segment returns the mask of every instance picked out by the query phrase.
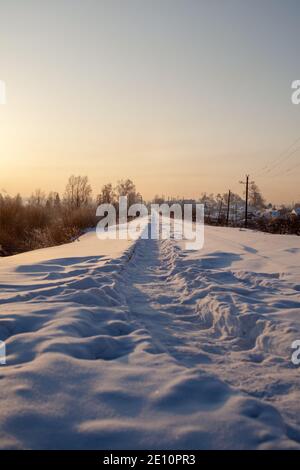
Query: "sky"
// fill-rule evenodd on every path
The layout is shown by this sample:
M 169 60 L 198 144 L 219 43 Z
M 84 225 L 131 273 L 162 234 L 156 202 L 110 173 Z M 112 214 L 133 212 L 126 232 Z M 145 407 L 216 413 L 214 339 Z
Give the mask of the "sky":
M 299 36 L 300 2 L 295 0 L 128 0 L 0 0 L 0 79 L 6 82 L 7 103 L 0 106 L 0 192 L 30 194 L 35 188 L 62 191 L 70 174 L 88 175 L 95 193 L 99 192 L 103 184 L 127 177 L 133 179 L 144 198 L 152 198 L 156 193 L 196 199 L 203 192 L 243 191 L 239 182 L 248 173 L 258 184 L 267 200 L 275 203 L 299 201 L 300 150 L 280 164 L 280 156 L 300 135 L 300 107 L 291 102 L 291 82 L 300 78 L 299 57 Z

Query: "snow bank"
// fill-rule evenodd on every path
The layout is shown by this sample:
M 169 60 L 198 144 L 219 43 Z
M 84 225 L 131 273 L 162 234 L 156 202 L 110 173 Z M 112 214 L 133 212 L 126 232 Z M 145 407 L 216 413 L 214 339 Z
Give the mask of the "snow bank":
M 71 449 L 79 448 L 114 449 L 140 449 L 300 448 L 299 371 L 291 362 L 291 342 L 300 338 L 300 239 L 292 236 L 277 236 L 241 230 L 207 227 L 204 250 L 196 252 L 185 251 L 183 242 L 172 240 L 159 241 L 138 239 L 135 243 L 124 240 L 98 240 L 94 233 L 88 233 L 77 242 L 55 248 L 40 250 L 0 260 L 0 339 L 6 342 L 7 366 L 0 366 L 0 448 Z

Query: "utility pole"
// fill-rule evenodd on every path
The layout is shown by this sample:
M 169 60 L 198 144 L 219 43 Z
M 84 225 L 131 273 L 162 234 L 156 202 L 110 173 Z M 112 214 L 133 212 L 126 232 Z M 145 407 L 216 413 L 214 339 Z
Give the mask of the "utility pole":
M 223 204 L 223 198 L 221 198 L 219 209 L 218 219 L 218 223 L 220 223 L 221 216 Z
M 248 224 L 248 205 L 249 187 L 249 175 L 246 175 L 246 182 L 240 181 L 241 184 L 245 184 L 246 186 L 246 193 L 245 210 L 245 228 L 247 228 Z
M 248 224 L 248 202 L 249 186 L 249 175 L 246 175 L 246 196 L 245 213 L 245 228 L 247 228 Z
M 226 225 L 228 226 L 229 222 L 230 204 L 231 194 L 231 193 L 230 189 L 228 193 L 227 209 Z

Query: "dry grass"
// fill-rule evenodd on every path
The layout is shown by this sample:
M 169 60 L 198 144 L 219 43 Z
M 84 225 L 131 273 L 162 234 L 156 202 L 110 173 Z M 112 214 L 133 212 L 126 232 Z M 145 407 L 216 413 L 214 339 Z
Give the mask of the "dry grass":
M 71 208 L 64 205 L 54 208 L 49 208 L 44 205 L 36 205 L 23 202 L 19 196 L 15 197 L 3 196 L 0 195 L 0 255 L 4 256 L 16 254 L 20 252 L 51 246 L 62 244 L 71 241 L 82 233 L 85 228 L 95 226 L 97 220 L 95 214 L 95 209 L 92 205 L 79 208 Z

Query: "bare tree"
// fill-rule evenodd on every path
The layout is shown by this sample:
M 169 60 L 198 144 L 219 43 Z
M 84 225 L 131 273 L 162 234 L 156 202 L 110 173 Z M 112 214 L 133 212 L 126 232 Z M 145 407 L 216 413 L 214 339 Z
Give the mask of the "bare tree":
M 61 205 L 61 202 L 59 193 L 56 193 L 54 201 L 54 205 L 55 209 L 59 209 Z
M 46 197 L 44 192 L 40 189 L 36 189 L 32 194 L 29 199 L 29 203 L 32 205 L 37 206 L 44 206 L 46 202 Z
M 127 196 L 128 200 L 128 204 L 129 206 L 137 202 L 141 202 L 141 194 L 137 193 L 135 184 L 129 179 L 125 179 L 127 180 L 119 180 L 116 188 L 118 196 Z
M 67 204 L 71 207 L 76 208 L 80 208 L 80 207 L 88 204 L 92 191 L 91 187 L 88 181 L 88 176 L 81 177 L 83 176 L 76 176 L 72 175 L 69 179 L 66 187 L 65 194 L 65 200 Z
M 111 183 L 107 183 L 109 184 L 106 184 L 102 187 L 101 192 L 97 197 L 97 203 L 100 204 L 106 204 L 104 203 L 110 204 L 114 204 L 115 200 L 116 197 L 115 192 Z
M 153 203 L 155 204 L 159 204 L 159 205 L 164 203 L 165 201 L 165 196 L 163 195 L 159 196 L 161 195 L 156 194 L 153 199 Z
M 48 194 L 48 196 L 46 202 L 46 207 L 49 209 L 58 209 L 60 206 L 60 198 L 59 193 L 52 191 Z
M 265 201 L 260 190 L 257 185 L 253 180 L 250 184 L 249 191 L 249 204 L 254 207 L 258 209 L 261 209 L 265 207 Z

